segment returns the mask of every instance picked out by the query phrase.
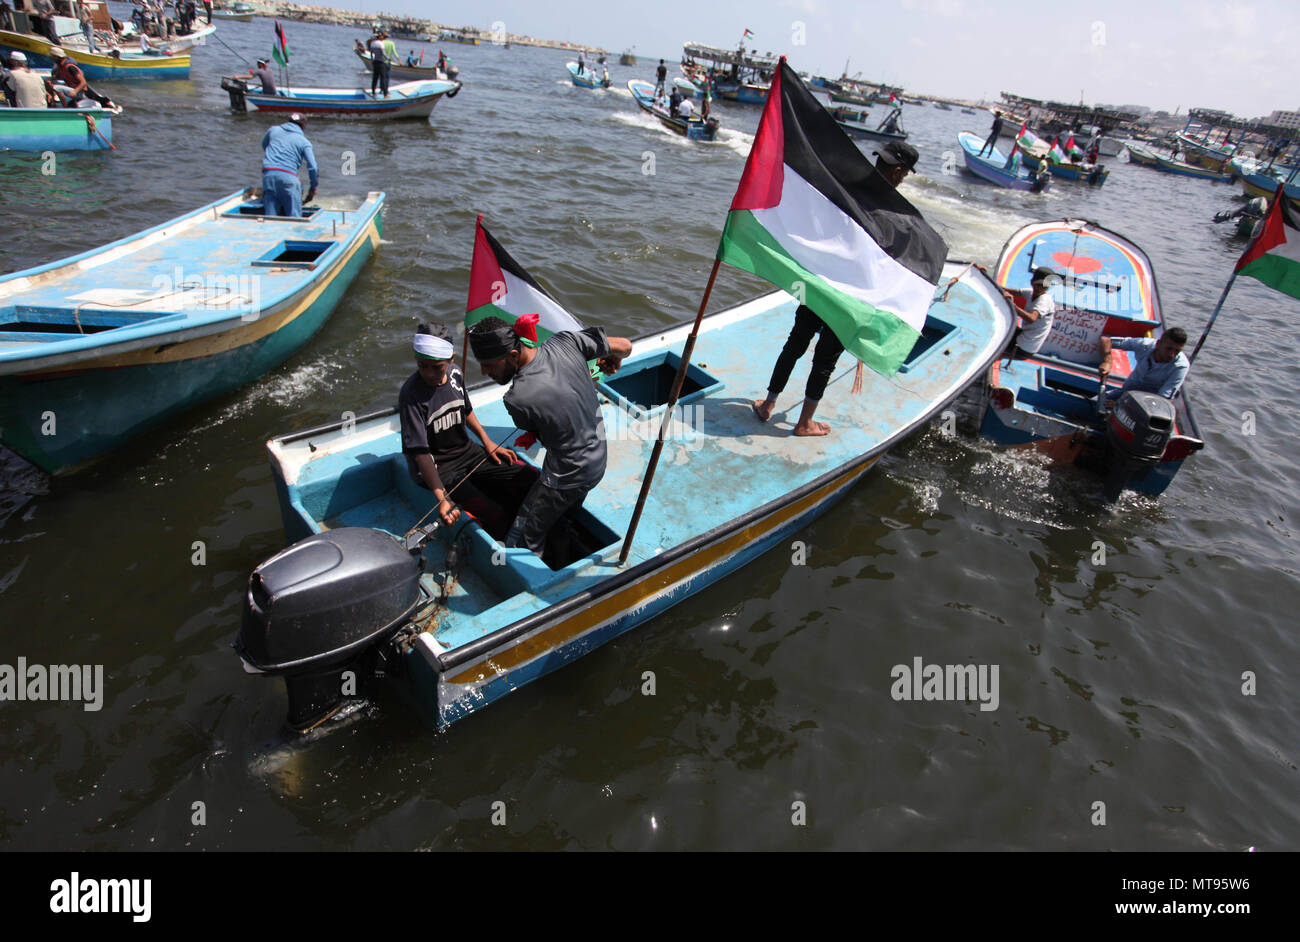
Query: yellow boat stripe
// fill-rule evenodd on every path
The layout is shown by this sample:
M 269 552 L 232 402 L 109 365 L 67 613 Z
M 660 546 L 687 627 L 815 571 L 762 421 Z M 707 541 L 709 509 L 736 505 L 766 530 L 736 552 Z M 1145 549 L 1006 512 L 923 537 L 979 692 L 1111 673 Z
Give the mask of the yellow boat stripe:
M 820 488 L 768 516 L 730 535 L 718 543 L 708 546 L 600 600 L 569 618 L 531 636 L 501 652 L 495 653 L 448 679 L 449 684 L 468 684 L 482 682 L 503 674 L 585 633 L 595 627 L 644 602 L 651 596 L 706 569 L 749 544 L 760 540 L 768 533 L 810 508 L 866 470 L 877 460 L 878 456 L 839 476 Z

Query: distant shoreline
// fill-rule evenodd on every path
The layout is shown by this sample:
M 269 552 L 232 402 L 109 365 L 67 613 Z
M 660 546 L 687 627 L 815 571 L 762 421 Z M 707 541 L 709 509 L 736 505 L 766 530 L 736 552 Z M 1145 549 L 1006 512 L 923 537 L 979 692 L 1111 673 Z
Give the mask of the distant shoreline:
M 520 34 L 506 33 L 496 36 L 486 30 L 437 23 L 423 18 L 376 13 L 367 13 L 288 2 L 280 3 L 252 2 L 259 15 L 287 20 L 345 26 L 368 31 L 377 21 L 390 25 L 400 24 L 403 28 L 412 27 L 413 31 L 427 33 L 432 37 L 429 42 L 436 43 L 438 34 L 444 29 L 457 33 L 477 35 L 483 45 L 503 40 L 513 45 L 560 49 L 609 56 L 609 51 L 599 47 L 537 38 Z M 404 38 L 397 41 L 406 42 L 411 40 Z

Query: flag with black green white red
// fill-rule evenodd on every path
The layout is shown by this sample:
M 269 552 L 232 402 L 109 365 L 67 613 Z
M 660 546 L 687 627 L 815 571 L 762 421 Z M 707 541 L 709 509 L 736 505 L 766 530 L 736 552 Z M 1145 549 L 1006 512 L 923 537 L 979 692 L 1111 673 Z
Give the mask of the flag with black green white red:
M 485 228 L 480 214 L 476 223 L 476 231 L 465 320 L 466 329 L 485 318 L 495 316 L 511 324 L 522 314 L 539 313 L 538 338 L 541 343 L 554 332 L 582 330 L 582 325 L 571 315 L 514 260 Z
M 274 23 L 275 39 L 273 46 L 272 57 L 282 66 L 286 66 L 289 58 L 289 51 L 286 38 L 282 28 L 277 19 Z
M 943 239 L 876 169 L 812 95 L 782 58 L 768 93 L 762 118 L 723 232 L 717 257 L 800 297 L 829 326 L 851 354 L 876 371 L 887 375 L 898 371 L 920 334 L 948 251 Z
M 1268 286 L 1296 298 L 1300 298 L 1300 220 L 1285 194 L 1283 186 L 1279 184 L 1279 190 L 1260 230 L 1236 265 L 1235 273 L 1255 278 Z

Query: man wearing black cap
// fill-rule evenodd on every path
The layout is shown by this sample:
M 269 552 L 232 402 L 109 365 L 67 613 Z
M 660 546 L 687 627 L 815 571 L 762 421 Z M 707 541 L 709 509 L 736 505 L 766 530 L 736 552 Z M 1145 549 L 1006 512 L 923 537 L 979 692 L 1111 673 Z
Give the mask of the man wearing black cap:
M 485 374 L 501 385 L 511 384 L 502 401 L 516 426 L 541 443 L 548 450 L 539 480 L 531 487 L 505 540 L 506 547 L 525 547 L 541 557 L 546 547 L 547 535 L 566 513 L 577 509 L 603 476 L 607 458 L 604 425 L 587 361 L 595 358 L 603 372 L 613 374 L 633 349 L 629 339 L 607 336 L 602 327 L 557 332 L 539 344 L 536 329 L 538 315 L 528 313 L 511 325 L 493 316 L 476 323 L 469 333 L 471 347 Z M 521 437 L 520 446 L 529 447 Z
M 295 112 L 286 123 L 269 128 L 262 140 L 263 156 L 263 214 L 269 216 L 301 217 L 303 202 L 310 202 L 316 192 L 318 181 L 318 169 L 312 146 L 304 134 L 305 117 Z M 309 172 L 310 188 L 304 199 L 297 170 L 305 161 Z
M 1031 280 L 1031 296 L 1028 307 L 1021 309 L 1022 301 L 1018 296 L 1004 289 L 1002 293 L 1015 307 L 1021 318 L 1021 325 L 1013 337 L 1007 351 L 1008 357 L 1025 357 L 1037 354 L 1051 330 L 1055 311 L 1055 304 L 1049 290 L 1052 283 L 1060 282 L 1060 277 L 1048 267 L 1039 267 L 1034 270 Z
M 814 353 L 800 416 L 793 430 L 795 436 L 820 436 L 829 434 L 830 426 L 813 418 L 837 361 L 844 348 L 836 335 L 814 311 L 805 304 L 800 304 L 796 310 L 794 326 L 774 367 L 765 400 L 751 402 L 751 408 L 760 422 L 768 421 L 797 361 L 806 351 L 814 336 L 820 334 Z M 876 169 L 895 189 L 913 169 L 919 156 L 917 150 L 904 142 L 892 141 L 877 151 Z

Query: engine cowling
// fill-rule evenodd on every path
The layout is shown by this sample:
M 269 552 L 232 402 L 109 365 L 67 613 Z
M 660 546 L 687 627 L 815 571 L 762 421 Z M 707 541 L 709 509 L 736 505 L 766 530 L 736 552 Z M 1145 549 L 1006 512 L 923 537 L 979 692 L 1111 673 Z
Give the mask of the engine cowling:
M 1176 414 L 1171 400 L 1150 392 L 1128 391 L 1121 396 L 1107 420 L 1105 434 L 1107 446 L 1105 488 L 1108 499 L 1115 500 L 1133 475 L 1156 464 L 1163 455 L 1174 430 Z

